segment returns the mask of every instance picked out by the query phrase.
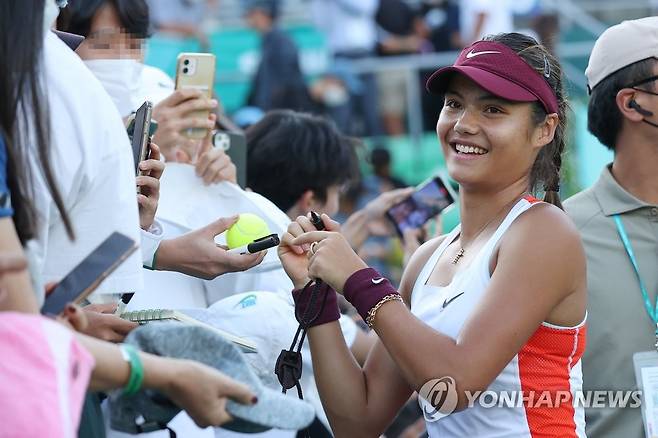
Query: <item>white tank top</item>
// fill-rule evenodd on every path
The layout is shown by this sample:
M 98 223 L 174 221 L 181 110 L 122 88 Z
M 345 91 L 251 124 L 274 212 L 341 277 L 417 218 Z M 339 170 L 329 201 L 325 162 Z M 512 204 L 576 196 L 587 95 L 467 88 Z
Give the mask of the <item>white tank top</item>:
M 497 402 L 494 407 L 490 407 L 495 399 L 488 396 L 475 402 L 473 406 L 426 424 L 429 437 L 585 437 L 584 409 L 569 402 L 561 403 L 559 407 L 551 406 L 551 400 L 555 400 L 557 390 L 565 396 L 581 390 L 582 386 L 581 357 L 585 347 L 586 328 L 584 321 L 576 327 L 561 327 L 544 322 L 486 390 L 498 393 L 502 391 L 519 398 L 510 400 L 498 395 Z M 411 295 L 411 312 L 435 330 L 456 339 L 464 324 L 487 290 L 490 280 L 489 265 L 494 248 L 515 219 L 540 201 L 529 196 L 520 200 L 511 210 L 493 235 L 466 269 L 457 273 L 446 287 L 429 286 L 427 282 L 441 255 L 460 232 L 460 225 L 448 235 L 425 264 L 416 281 Z M 523 401 L 518 394 L 535 396 L 534 402 Z M 546 390 L 550 390 L 552 399 L 538 397 Z

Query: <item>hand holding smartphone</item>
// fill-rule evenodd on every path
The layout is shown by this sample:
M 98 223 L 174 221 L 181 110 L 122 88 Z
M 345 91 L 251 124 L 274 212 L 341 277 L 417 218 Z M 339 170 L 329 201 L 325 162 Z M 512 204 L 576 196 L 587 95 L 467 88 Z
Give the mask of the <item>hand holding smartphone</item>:
M 247 157 L 246 138 L 244 134 L 238 133 L 220 131 L 216 131 L 213 136 L 213 147 L 223 149 L 236 167 L 237 184 L 244 189 L 246 186 Z
M 135 163 L 135 175 L 139 176 L 139 163 L 147 159 L 150 153 L 151 133 L 151 122 L 153 105 L 150 101 L 146 101 L 137 111 L 133 120 L 130 124 L 128 130 L 131 136 L 133 155 Z
M 137 249 L 137 243 L 128 237 L 115 231 L 97 247 L 68 274 L 62 279 L 48 295 L 40 313 L 56 315 L 60 314 L 68 303 L 78 304 L 95 290 L 101 283 L 110 274 Z
M 453 204 L 457 198 L 448 184 L 443 181 L 438 175 L 420 184 L 416 190 L 410 197 L 392 207 L 387 211 L 386 215 L 393 223 L 401 238 L 407 229 L 416 229 L 420 228 L 430 219 L 436 216 Z
M 176 90 L 190 88 L 196 89 L 202 92 L 203 96 L 209 100 L 212 96 L 216 65 L 216 59 L 215 55 L 207 53 L 181 53 L 178 57 L 177 61 L 176 80 Z M 207 134 L 208 130 L 204 128 L 188 128 L 181 133 L 188 138 L 193 139 L 203 139 Z M 207 121 L 209 114 L 209 110 L 198 110 L 189 113 L 187 117 L 202 119 Z

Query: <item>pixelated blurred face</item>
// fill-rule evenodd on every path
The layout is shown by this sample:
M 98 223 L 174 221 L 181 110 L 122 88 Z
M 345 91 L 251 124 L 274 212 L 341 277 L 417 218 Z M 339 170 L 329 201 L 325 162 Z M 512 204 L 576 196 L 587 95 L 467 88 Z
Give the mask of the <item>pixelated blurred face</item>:
M 134 35 L 129 33 L 121 27 L 120 19 L 113 5 L 109 3 L 105 3 L 98 11 L 92 20 L 90 32 L 85 40 L 76 51 L 82 59 L 88 60 L 99 59 L 134 59 L 139 61 L 143 61 L 143 52 L 144 40 Z

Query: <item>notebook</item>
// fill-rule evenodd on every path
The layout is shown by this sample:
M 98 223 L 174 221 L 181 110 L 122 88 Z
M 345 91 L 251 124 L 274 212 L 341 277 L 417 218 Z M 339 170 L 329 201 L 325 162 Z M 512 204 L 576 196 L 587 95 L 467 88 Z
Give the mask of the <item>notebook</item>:
M 188 324 L 201 326 L 211 330 L 237 345 L 244 353 L 257 353 L 257 349 L 255 343 L 227 332 L 215 326 L 212 322 L 220 317 L 205 309 L 187 309 L 183 310 L 161 309 L 148 309 L 126 312 L 121 314 L 121 318 L 142 324 L 145 324 L 152 321 L 177 321 Z

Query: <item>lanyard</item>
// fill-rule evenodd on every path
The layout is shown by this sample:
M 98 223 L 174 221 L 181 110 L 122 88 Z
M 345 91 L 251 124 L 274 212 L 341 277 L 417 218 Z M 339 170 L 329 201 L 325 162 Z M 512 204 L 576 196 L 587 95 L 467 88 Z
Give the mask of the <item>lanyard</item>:
M 639 282 L 640 288 L 644 301 L 646 311 L 656 326 L 656 348 L 658 351 L 658 295 L 656 298 L 656 303 L 654 308 L 652 306 L 648 293 L 640 274 L 638 264 L 624 226 L 619 215 L 613 215 L 619 235 L 621 239 Z

